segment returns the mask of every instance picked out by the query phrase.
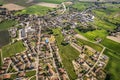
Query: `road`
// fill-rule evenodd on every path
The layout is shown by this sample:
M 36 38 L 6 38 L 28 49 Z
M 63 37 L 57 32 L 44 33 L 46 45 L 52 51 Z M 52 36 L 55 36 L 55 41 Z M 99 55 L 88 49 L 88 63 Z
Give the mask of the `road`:
M 57 72 L 57 73 L 59 80 L 61 80 L 59 76 L 61 75 L 59 73 L 57 67 L 55 63 L 55 60 L 52 53 L 53 53 L 50 43 L 47 45 L 49 45 L 51 56 L 52 54 L 53 60 L 53 64 L 55 68 L 55 69 Z
M 100 54 L 96 62 L 93 66 L 91 69 L 90 67 L 90 70 L 85 74 L 89 74 L 94 68 L 98 63 L 100 59 L 100 58 L 105 50 L 107 48 L 103 47 L 103 49 Z
M 40 44 L 41 36 L 40 38 L 41 32 L 41 26 L 39 26 L 38 39 L 37 50 L 38 54 L 37 52 L 36 64 L 36 80 L 38 80 L 38 76 L 39 70 L 38 72 L 39 60 L 40 48 Z M 40 20 L 39 23 L 40 25 Z

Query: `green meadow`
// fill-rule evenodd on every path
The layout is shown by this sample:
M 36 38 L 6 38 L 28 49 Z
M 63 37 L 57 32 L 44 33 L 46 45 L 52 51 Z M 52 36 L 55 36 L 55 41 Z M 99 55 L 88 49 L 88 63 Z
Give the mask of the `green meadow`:
M 43 15 L 48 14 L 46 13 L 50 10 L 52 10 L 52 8 L 42 6 L 36 5 L 32 5 L 34 6 L 31 6 L 21 11 L 16 13 L 17 14 L 35 14 L 43 16 Z
M 15 26 L 13 25 L 17 24 L 17 22 L 12 20 L 6 20 L 0 23 L 0 30 L 5 30 L 9 28 Z
M 91 6 L 95 4 L 91 3 L 83 2 L 75 2 L 73 6 L 71 7 L 78 9 L 76 10 L 82 11 Z
M 105 80 L 119 80 L 120 78 L 119 73 L 120 75 L 120 64 L 119 66 L 120 62 L 120 56 L 117 55 L 110 51 L 111 50 L 106 49 L 104 53 L 106 55 L 109 57 L 109 60 L 107 65 L 105 69 L 107 74 L 107 76 Z
M 62 42 L 64 38 L 61 32 L 61 29 L 57 28 L 59 29 L 53 29 L 53 30 L 57 43 L 59 49 L 59 53 L 62 59 L 63 65 L 65 68 L 71 80 L 75 80 L 77 77 L 76 72 L 75 74 L 74 68 L 72 62 L 74 60 L 78 57 L 80 53 L 75 49 L 69 45 L 65 46 L 61 45 L 61 41 Z
M 16 54 L 17 53 L 19 53 L 25 50 L 25 48 L 22 43 L 22 41 L 19 41 L 12 44 L 9 44 L 5 46 L 2 47 L 2 54 L 3 58 L 12 56 Z

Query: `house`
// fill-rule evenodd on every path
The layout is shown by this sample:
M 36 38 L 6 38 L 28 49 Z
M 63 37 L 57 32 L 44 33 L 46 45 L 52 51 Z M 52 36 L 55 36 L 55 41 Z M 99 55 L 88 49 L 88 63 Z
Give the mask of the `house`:
M 9 74 L 5 74 L 4 76 L 3 74 L 3 79 L 10 79 L 11 77 L 11 75 Z

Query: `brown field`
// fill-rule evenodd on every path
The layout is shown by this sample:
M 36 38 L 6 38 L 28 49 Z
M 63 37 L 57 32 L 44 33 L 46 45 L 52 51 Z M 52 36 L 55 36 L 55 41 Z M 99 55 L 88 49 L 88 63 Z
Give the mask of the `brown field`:
M 12 10 L 21 10 L 25 8 L 26 7 L 21 6 L 11 3 L 7 4 L 5 4 L 1 7 L 3 8 L 6 8 L 11 11 Z
M 107 38 L 116 42 L 120 43 L 120 35 L 115 37 L 113 36 L 107 36 Z
M 47 7 L 56 8 L 58 7 L 58 4 L 49 3 L 41 2 L 36 5 L 38 5 Z

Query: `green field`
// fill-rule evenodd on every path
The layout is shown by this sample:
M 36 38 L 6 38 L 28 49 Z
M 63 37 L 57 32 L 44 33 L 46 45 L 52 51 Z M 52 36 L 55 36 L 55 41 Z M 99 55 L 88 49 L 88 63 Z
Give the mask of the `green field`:
M 0 30 L 5 30 L 9 28 L 15 26 L 13 25 L 17 24 L 17 22 L 12 20 L 6 20 L 0 23 Z
M 120 64 L 119 66 L 120 62 L 120 57 L 115 54 L 112 53 L 114 52 L 112 52 L 107 49 L 108 50 L 105 50 L 104 54 L 105 54 L 109 57 L 109 61 L 105 69 L 107 73 L 107 76 L 105 80 L 119 80 L 120 78 L 119 73 L 120 75 Z
M 38 5 L 34 5 L 32 6 L 31 6 L 21 11 L 16 13 L 17 14 L 33 14 L 42 15 L 40 16 L 47 14 L 48 11 L 51 10 L 52 10 L 52 8 L 40 6 Z
M 28 71 L 30 72 L 26 72 L 26 77 L 31 77 L 35 75 L 36 73 L 36 71 Z
M 83 33 L 79 31 L 80 30 L 75 29 L 76 32 L 84 36 L 90 40 L 95 41 L 95 38 L 102 38 L 102 39 L 106 38 L 107 34 L 108 35 L 107 31 L 103 29 L 101 30 L 87 31 L 89 32 Z
M 55 29 L 53 30 L 54 34 L 55 36 L 56 34 L 56 39 L 58 47 L 59 47 L 59 52 L 62 59 L 63 64 L 71 80 L 75 80 L 77 77 L 74 71 L 74 66 L 73 68 L 72 60 L 74 60 L 79 56 L 79 52 L 69 45 L 65 46 L 61 45 L 61 43 L 64 37 L 63 36 L 61 33 L 61 30 L 59 29 Z
M 71 7 L 78 9 L 76 10 L 82 11 L 91 6 L 95 4 L 91 3 L 83 2 L 75 2 L 73 6 Z
M 65 1 L 68 1 L 66 0 L 36 0 L 34 1 L 41 2 L 54 3 L 59 4 Z
M 17 41 L 19 42 L 16 42 L 10 45 L 10 44 L 2 47 L 2 51 L 3 59 L 5 57 L 9 57 L 16 54 L 17 53 L 19 53 L 25 50 L 25 48 L 22 43 L 22 41 Z
M 105 39 L 100 43 L 102 44 L 106 47 L 110 49 L 120 55 L 120 43 L 118 43 L 109 39 Z
M 83 45 L 87 45 L 91 47 L 97 51 L 102 51 L 102 49 L 103 49 L 101 45 L 90 42 L 85 40 L 79 39 L 77 39 L 78 43 L 81 44 L 82 42 Z
M 1 52 L 0 50 L 0 67 L 2 65 L 2 61 Z

